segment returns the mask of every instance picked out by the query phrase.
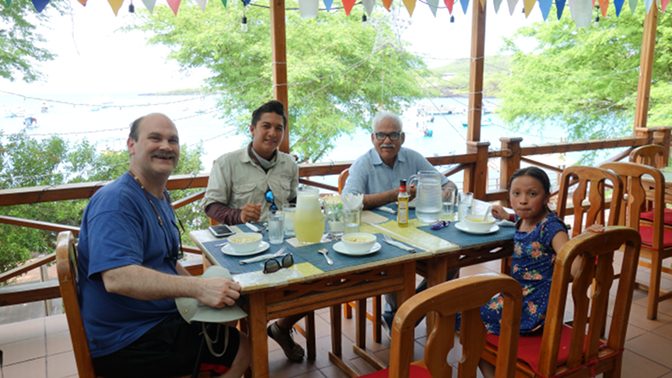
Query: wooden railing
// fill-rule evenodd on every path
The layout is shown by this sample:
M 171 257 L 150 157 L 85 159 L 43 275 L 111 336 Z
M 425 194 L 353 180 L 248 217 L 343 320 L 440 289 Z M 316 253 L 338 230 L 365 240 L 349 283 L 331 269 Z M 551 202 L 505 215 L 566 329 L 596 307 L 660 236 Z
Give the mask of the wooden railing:
M 474 193 L 475 198 L 490 202 L 499 200 L 508 205 L 508 196 L 507 185 L 512 174 L 524 163 L 536 165 L 545 169 L 561 173 L 562 169 L 535 160 L 531 157 L 539 155 L 577 151 L 591 151 L 616 148 L 627 148 L 607 160 L 616 161 L 627 157 L 632 149 L 647 144 L 659 144 L 664 146 L 667 153 L 665 161 L 669 160 L 671 127 L 636 128 L 634 137 L 626 138 L 522 146 L 523 138 L 500 138 L 501 144 L 499 150 L 490 150 L 490 142 L 467 142 L 467 153 L 463 154 L 433 157 L 428 158 L 429 162 L 436 166 L 452 166 L 444 174 L 449 177 L 458 173 L 464 171 L 463 189 Z M 0 206 L 5 206 L 90 198 L 99 189 L 108 182 L 94 182 L 38 187 L 20 188 L 0 191 Z M 310 180 L 311 177 L 339 175 L 342 171 L 350 167 L 351 161 L 326 163 L 304 164 L 299 167 L 300 182 L 329 190 L 337 191 L 337 187 Z M 0 216 L 0 223 L 58 232 L 67 230 L 77 234 L 80 228 L 70 226 L 12 217 Z M 167 184 L 167 190 L 207 188 L 209 174 L 172 175 Z M 0 282 L 4 282 L 26 272 L 53 261 L 53 256 L 50 255 L 37 261 L 1 274 Z M 501 159 L 499 181 L 500 187 L 494 190 L 488 190 L 489 170 L 488 163 L 490 159 Z M 176 209 L 202 199 L 204 194 L 204 190 L 174 202 L 172 206 Z M 198 248 L 184 245 L 185 252 L 201 253 Z M 35 291 L 34 295 L 26 295 L 27 299 L 39 297 Z

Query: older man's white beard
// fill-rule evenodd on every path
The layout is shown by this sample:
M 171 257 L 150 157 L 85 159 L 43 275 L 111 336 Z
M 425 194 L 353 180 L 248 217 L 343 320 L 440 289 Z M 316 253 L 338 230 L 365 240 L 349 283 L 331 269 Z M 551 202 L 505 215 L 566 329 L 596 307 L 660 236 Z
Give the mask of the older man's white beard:
M 384 148 L 393 148 L 397 147 L 393 144 L 381 144 L 381 146 L 379 147 Z

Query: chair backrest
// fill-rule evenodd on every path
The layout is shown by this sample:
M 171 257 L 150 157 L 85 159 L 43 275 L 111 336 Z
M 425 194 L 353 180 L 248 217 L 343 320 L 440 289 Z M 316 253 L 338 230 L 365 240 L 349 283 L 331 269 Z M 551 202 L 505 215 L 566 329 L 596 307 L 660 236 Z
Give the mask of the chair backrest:
M 661 168 L 665 166 L 664 158 L 665 154 L 665 148 L 659 145 L 645 145 L 637 148 L 632 151 L 629 156 L 629 162 L 647 165 L 654 168 Z
M 599 369 L 615 368 L 620 369 L 620 360 L 624 346 L 638 263 L 641 239 L 637 230 L 623 226 L 610 226 L 602 233 L 585 233 L 567 242 L 557 255 L 548 301 L 549 305 L 541 343 L 539 370 L 540 375 L 549 377 L 583 367 L 590 370 L 591 364 L 604 363 Z M 571 282 L 571 295 L 574 303 L 571 339 L 567 363 L 558 372 L 558 357 L 566 303 Z M 605 347 L 601 350 L 600 335 L 606 322 L 611 285 L 614 281 L 613 258 L 614 252 L 623 246 L 623 261 L 612 316 Z M 572 279 L 571 274 L 572 261 L 582 255 L 581 268 Z M 617 358 L 617 363 L 607 360 L 608 356 Z M 596 288 L 591 296 L 590 288 L 591 284 Z
M 346 182 L 349 175 L 349 169 L 350 168 L 346 169 L 339 174 L 338 181 L 338 193 L 341 194 Z
M 77 277 L 77 252 L 72 231 L 64 231 L 58 234 L 56 252 L 57 272 L 62 299 L 71 337 L 79 378 L 96 378 L 89 347 L 82 319 L 78 300 Z
M 485 346 L 486 331 L 480 316 L 480 307 L 486 304 L 495 294 L 504 293 L 504 299 L 501 326 L 501 342 L 503 354 L 497 356 L 496 377 L 513 377 L 515 372 L 516 354 L 522 307 L 522 290 L 520 284 L 511 277 L 497 273 L 488 273 L 456 279 L 433 287 L 414 296 L 404 303 L 398 310 L 393 323 L 389 378 L 408 377 L 413 355 L 413 350 L 415 323 L 423 315 L 429 312 L 436 312 L 437 321 L 433 331 L 428 337 L 424 357 L 424 364 L 428 369 L 432 377 L 447 377 L 452 375 L 452 368 L 447 362 L 447 354 L 453 348 L 455 329 L 455 314 L 461 313 L 461 323 L 460 342 L 463 346 L 463 356 L 458 368 L 458 376 L 476 376 L 476 370 Z
M 664 176 L 660 170 L 642 164 L 619 162 L 601 164 L 602 168 L 611 170 L 619 176 L 627 196 L 621 196 L 622 206 L 619 223 L 639 230 L 640 217 L 640 213 L 647 208 L 647 202 L 650 201 L 657 204 L 664 204 L 665 190 L 665 180 Z M 653 224 L 653 248 L 662 248 L 663 244 L 663 238 L 664 218 L 663 213 L 666 206 L 655 206 L 653 210 L 654 211 Z
M 557 212 L 559 217 L 564 220 L 567 215 L 567 204 L 570 188 L 576 186 L 571 198 L 573 206 L 574 221 L 572 227 L 572 238 L 582 233 L 585 227 L 598 223 L 605 226 L 618 224 L 621 207 L 621 202 L 615 199 L 622 198 L 623 187 L 617 175 L 604 169 L 587 166 L 573 166 L 566 168 L 563 172 L 559 192 Z M 605 196 L 605 191 L 608 184 L 613 186 L 612 199 L 609 209 L 609 215 L 605 224 L 607 206 Z M 585 210 L 584 205 L 588 206 Z

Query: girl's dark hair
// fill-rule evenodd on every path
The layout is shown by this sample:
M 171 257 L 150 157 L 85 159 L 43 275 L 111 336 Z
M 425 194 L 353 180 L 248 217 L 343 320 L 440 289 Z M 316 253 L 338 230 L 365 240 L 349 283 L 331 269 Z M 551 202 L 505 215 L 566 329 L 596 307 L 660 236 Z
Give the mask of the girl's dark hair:
M 541 169 L 537 167 L 533 166 L 517 170 L 511 177 L 508 185 L 509 191 L 511 187 L 513 180 L 519 177 L 525 176 L 529 176 L 534 178 L 542 184 L 545 193 L 548 194 L 550 193 L 550 180 L 546 173 Z

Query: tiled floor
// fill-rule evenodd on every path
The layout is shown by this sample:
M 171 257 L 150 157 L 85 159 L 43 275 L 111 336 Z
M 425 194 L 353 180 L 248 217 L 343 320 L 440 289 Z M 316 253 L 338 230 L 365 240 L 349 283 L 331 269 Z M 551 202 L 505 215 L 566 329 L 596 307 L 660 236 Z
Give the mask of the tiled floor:
M 30 320 L 0 325 L 0 348 L 4 353 L 4 365 L 1 377 L 6 378 L 49 378 L 78 377 L 65 315 L 53 315 Z M 657 377 L 672 378 L 672 299 L 661 303 L 657 321 L 646 320 L 646 295 L 636 290 L 630 318 L 622 376 L 626 378 L 652 378 Z M 331 347 L 329 331 L 329 310 L 323 309 L 316 312 L 317 360 L 294 363 L 287 360 L 277 345 L 273 341 L 269 341 L 271 377 L 284 378 L 294 377 L 301 378 L 348 377 L 329 361 L 327 354 Z M 354 339 L 355 325 L 353 319 L 343 319 L 343 346 L 344 357 L 351 361 L 363 374 L 372 372 L 373 368 L 354 354 L 350 346 Z M 383 361 L 388 361 L 390 342 L 385 335 L 381 344 L 374 343 L 370 335 L 366 345 Z M 460 275 L 465 276 L 490 271 L 499 271 L 499 262 L 492 262 L 462 269 Z M 415 354 L 417 359 L 421 359 L 426 339 L 424 321 L 416 330 Z M 459 359 L 460 350 L 453 350 L 449 355 L 449 363 L 456 364 Z M 672 288 L 672 277 L 664 276 L 663 288 Z M 641 270 L 638 281 L 648 277 L 647 271 Z M 299 342 L 304 343 L 302 336 L 296 336 Z

